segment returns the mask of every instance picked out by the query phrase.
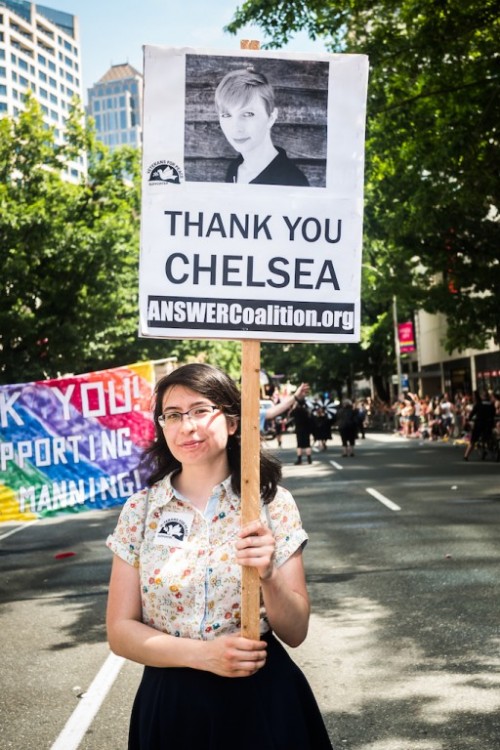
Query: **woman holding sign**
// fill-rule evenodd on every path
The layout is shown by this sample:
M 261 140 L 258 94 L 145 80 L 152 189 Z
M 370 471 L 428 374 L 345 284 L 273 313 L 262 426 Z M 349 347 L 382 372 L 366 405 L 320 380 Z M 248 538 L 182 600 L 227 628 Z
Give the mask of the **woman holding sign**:
M 332 750 L 319 709 L 307 681 L 274 634 L 291 647 L 298 646 L 307 635 L 309 607 L 301 552 L 307 540 L 296 504 L 288 491 L 278 485 L 282 470 L 273 456 L 261 453 L 261 518 L 240 527 L 240 394 L 234 382 L 223 372 L 206 364 L 188 364 L 162 378 L 156 386 L 154 412 L 156 439 L 147 451 L 151 469 L 147 488 L 133 495 L 123 507 L 116 529 L 106 542 L 114 554 L 107 614 L 108 639 L 114 652 L 146 666 L 132 710 L 128 750 L 255 750 Z M 252 640 L 240 636 L 241 566 L 253 566 L 258 570 L 261 584 L 260 639 Z
M 274 145 L 271 136 L 271 130 L 278 116 L 273 89 L 265 76 L 250 66 L 244 69 L 235 70 L 227 74 L 218 85 L 215 94 L 215 101 L 221 128 L 230 145 L 241 155 L 229 165 L 226 177 L 226 182 L 254 184 L 300 186 L 309 186 L 309 182 L 304 174 L 288 157 L 284 149 Z

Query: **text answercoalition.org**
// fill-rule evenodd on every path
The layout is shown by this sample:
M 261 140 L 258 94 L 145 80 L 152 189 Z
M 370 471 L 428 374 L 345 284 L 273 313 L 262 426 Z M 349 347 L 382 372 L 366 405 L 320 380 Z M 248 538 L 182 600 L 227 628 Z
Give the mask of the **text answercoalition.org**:
M 354 332 L 354 303 L 320 303 L 284 302 L 280 303 L 250 300 L 220 300 L 197 298 L 181 298 L 157 296 L 148 296 L 147 323 L 150 328 L 176 328 L 237 330 L 330 333 L 350 334 Z

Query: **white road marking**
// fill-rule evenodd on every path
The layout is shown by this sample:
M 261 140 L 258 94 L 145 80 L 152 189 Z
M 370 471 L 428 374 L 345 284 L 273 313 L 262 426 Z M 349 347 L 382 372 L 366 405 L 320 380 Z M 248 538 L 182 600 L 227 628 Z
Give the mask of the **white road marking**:
M 402 509 L 396 504 L 376 490 L 372 488 L 367 488 L 366 491 L 376 499 L 385 505 L 390 509 L 394 511 L 399 511 Z
M 71 715 L 61 733 L 52 746 L 50 750 L 77 750 L 87 730 L 91 724 L 101 705 L 126 660 L 111 653 L 106 660 L 76 708 Z
M 20 531 L 37 522 L 37 520 L 33 520 L 12 529 L 4 534 L 0 536 L 0 541 Z
M 344 467 L 340 464 L 332 460 L 330 460 L 330 464 L 335 468 L 339 470 L 342 470 L 343 468 Z

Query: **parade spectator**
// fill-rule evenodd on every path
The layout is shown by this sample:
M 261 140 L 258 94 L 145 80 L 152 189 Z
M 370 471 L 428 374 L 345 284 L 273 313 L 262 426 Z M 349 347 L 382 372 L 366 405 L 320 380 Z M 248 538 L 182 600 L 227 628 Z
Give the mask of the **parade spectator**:
M 405 437 L 409 437 L 413 434 L 414 428 L 415 404 L 413 396 L 409 394 L 405 394 L 400 412 L 400 416 L 403 434 Z
M 353 407 L 353 402 L 349 399 L 344 399 L 337 415 L 337 422 L 342 445 L 342 457 L 354 456 L 354 449 L 356 441 L 358 426 L 357 416 Z
M 327 450 L 327 441 L 332 438 L 331 421 L 324 407 L 319 405 L 312 415 L 312 432 L 314 441 L 319 444 L 318 446 L 320 450 L 325 451 Z
M 291 493 L 279 486 L 281 467 L 275 457 L 260 452 L 261 517 L 241 527 L 240 394 L 234 382 L 223 372 L 209 365 L 197 363 L 182 366 L 160 380 L 156 386 L 154 412 L 155 438 L 147 451 L 150 469 L 148 488 L 135 493 L 124 505 L 115 530 L 107 542 L 114 555 L 108 599 L 107 629 L 110 646 L 115 653 L 145 666 L 131 715 L 128 750 L 164 750 L 167 746 L 179 750 L 238 748 L 242 750 L 332 750 L 323 720 L 306 678 L 274 635 L 290 647 L 297 647 L 306 637 L 310 610 L 301 551 L 308 539 Z M 256 640 L 241 636 L 241 565 L 257 569 L 261 587 L 260 635 Z
M 445 393 L 440 402 L 441 426 L 442 432 L 442 436 L 448 438 L 452 436 L 453 430 L 453 405 L 451 402 L 447 393 Z
M 266 408 L 261 405 L 259 414 L 260 424 L 260 432 L 263 433 L 266 428 L 266 422 L 270 422 L 280 415 L 283 414 L 292 408 L 297 401 L 303 399 L 309 392 L 309 385 L 306 383 L 302 383 L 296 390 L 294 394 L 284 397 L 278 401 L 276 401 Z
M 295 403 L 292 412 L 295 424 L 295 430 L 297 447 L 296 450 L 297 456 L 295 461 L 295 465 L 302 465 L 302 457 L 304 452 L 308 463 L 312 464 L 311 445 L 311 435 L 313 428 L 312 423 L 311 414 L 306 402 L 305 398 L 294 396 Z
M 462 436 L 464 429 L 464 407 L 466 403 L 466 397 L 461 392 L 457 392 L 454 398 L 453 405 L 453 430 L 452 435 L 456 438 Z
M 477 442 L 481 439 L 486 443 L 491 439 L 492 434 L 495 423 L 495 407 L 493 401 L 486 394 L 476 391 L 474 394 L 474 404 L 470 414 L 470 420 L 472 424 L 470 439 L 463 458 L 467 461 Z
M 366 439 L 366 424 L 367 414 L 366 401 L 362 400 L 356 403 L 356 412 L 358 424 L 358 436 L 360 435 L 362 439 Z
M 429 421 L 431 432 L 431 439 L 436 440 L 441 437 L 443 433 L 441 413 L 440 398 L 438 397 L 434 397 L 431 403 L 429 411 Z

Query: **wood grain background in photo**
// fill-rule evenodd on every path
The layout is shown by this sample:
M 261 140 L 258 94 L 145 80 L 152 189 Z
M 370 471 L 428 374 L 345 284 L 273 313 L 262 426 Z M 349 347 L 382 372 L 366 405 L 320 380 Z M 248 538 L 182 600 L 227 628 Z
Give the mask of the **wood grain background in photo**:
M 206 182 L 224 182 L 228 165 L 237 155 L 224 136 L 220 128 L 214 101 L 215 90 L 222 77 L 232 70 L 242 68 L 250 64 L 267 77 L 275 92 L 278 119 L 273 127 L 272 136 L 274 144 L 283 147 L 289 156 L 306 175 L 312 187 L 325 187 L 326 179 L 328 80 L 329 62 L 265 58 L 261 61 L 256 57 L 238 57 L 195 55 L 186 55 L 185 145 L 185 173 L 187 181 Z

